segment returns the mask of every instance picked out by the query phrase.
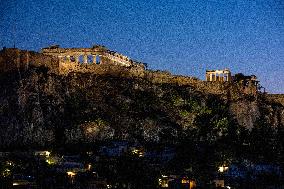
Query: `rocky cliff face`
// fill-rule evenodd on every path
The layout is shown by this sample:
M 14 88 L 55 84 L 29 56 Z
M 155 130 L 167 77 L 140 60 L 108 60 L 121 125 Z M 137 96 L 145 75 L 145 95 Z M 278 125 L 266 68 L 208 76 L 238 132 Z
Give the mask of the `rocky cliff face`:
M 264 96 L 251 96 L 238 93 L 237 85 L 229 84 L 213 84 L 181 77 L 166 76 L 149 71 L 137 75 L 129 74 L 129 70 L 115 67 L 106 69 L 102 72 L 71 72 L 67 74 L 61 75 L 43 64 L 30 66 L 24 69 L 16 69 L 2 72 L 0 76 L 0 148 L 36 147 L 80 143 L 92 143 L 100 140 L 115 139 L 121 139 L 142 141 L 174 143 L 191 133 L 198 127 L 204 126 L 204 130 L 210 130 L 218 136 L 226 135 L 228 126 L 236 124 L 249 129 L 253 128 L 262 120 L 274 127 L 282 127 L 284 123 L 284 107 L 280 104 L 267 101 Z

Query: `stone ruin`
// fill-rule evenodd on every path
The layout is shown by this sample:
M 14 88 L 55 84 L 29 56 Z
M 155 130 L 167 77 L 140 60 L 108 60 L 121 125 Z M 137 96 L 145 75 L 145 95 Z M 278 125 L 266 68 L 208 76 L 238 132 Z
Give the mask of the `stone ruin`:
M 29 51 L 16 48 L 3 48 L 0 52 L 0 72 L 8 72 L 20 70 L 27 70 L 31 66 L 39 67 L 42 66 L 48 68 L 49 72 L 66 75 L 71 72 L 79 72 L 84 73 L 91 72 L 99 74 L 113 73 L 122 74 L 127 72 L 130 75 L 140 76 L 143 75 L 147 67 L 147 64 L 137 61 L 133 60 L 126 56 L 121 54 L 114 51 L 108 50 L 105 46 L 95 45 L 90 48 L 62 48 L 58 45 L 54 45 L 44 48 L 42 48 L 40 52 Z
M 261 92 L 261 90 L 264 90 L 263 94 L 264 92 L 265 94 L 265 88 L 261 86 L 260 87 L 259 81 L 258 81 L 256 76 L 254 75 L 246 76 L 240 73 L 233 75 L 229 69 L 226 69 L 222 70 L 206 70 L 206 81 L 211 82 L 228 82 L 239 83 L 240 86 L 243 93 L 250 94 L 256 94 L 257 92 Z
M 121 54 L 114 51 L 109 50 L 105 47 L 100 45 L 94 45 L 93 47 L 89 48 L 62 48 L 61 49 L 59 45 L 54 45 L 42 49 L 41 52 L 45 55 L 49 55 L 57 57 L 59 60 L 59 64 L 64 64 L 64 63 L 88 65 L 91 64 L 109 64 L 122 66 L 126 67 L 137 66 L 142 68 L 145 69 L 146 65 L 146 64 L 141 62 L 135 61 L 126 56 Z

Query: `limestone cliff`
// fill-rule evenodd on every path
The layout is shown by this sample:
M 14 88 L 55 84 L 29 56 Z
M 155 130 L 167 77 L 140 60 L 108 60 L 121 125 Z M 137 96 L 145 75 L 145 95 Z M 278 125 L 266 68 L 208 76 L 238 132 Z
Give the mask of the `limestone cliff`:
M 261 120 L 274 127 L 282 127 L 284 123 L 284 107 L 279 103 L 267 99 L 265 95 L 254 96 L 241 93 L 237 84 L 229 83 L 213 83 L 201 81 L 195 78 L 179 76 L 174 76 L 166 72 L 143 70 L 145 71 L 109 65 L 102 65 L 95 68 L 87 67 L 83 69 L 64 74 L 60 74 L 55 68 L 57 63 L 52 57 L 37 55 L 41 61 L 27 59 L 27 55 L 19 60 L 15 59 L 18 54 L 8 53 L 1 53 L 0 60 L 1 74 L 0 72 L 0 148 L 15 147 L 32 147 L 58 145 L 70 143 L 91 143 L 99 140 L 116 139 L 174 143 L 201 125 L 205 125 L 209 129 L 221 136 L 226 134 L 226 125 L 235 124 L 251 129 Z M 7 65 L 10 61 L 12 65 L 17 64 L 13 69 Z M 54 63 L 48 64 L 47 60 Z

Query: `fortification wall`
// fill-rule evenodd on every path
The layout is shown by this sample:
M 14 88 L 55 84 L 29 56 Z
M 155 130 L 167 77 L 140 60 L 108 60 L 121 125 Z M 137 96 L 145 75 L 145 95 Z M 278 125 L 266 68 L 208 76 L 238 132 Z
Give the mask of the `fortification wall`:
M 274 102 L 282 104 L 284 107 L 284 94 L 267 94 L 266 97 L 268 100 Z
M 163 71 L 155 71 L 147 70 L 144 77 L 150 80 L 154 83 L 166 83 L 173 84 L 181 86 L 189 86 L 193 88 L 193 89 L 201 92 L 214 94 L 218 95 L 222 95 L 223 97 L 227 98 L 228 88 L 231 84 L 228 82 L 210 82 L 199 80 L 198 78 L 194 77 L 177 75 L 173 75 L 169 72 Z
M 58 53 L 52 51 L 63 50 L 61 49 L 49 49 L 48 52 L 50 53 L 41 53 L 30 51 L 22 50 L 14 48 L 8 48 L 0 51 L 0 72 L 8 72 L 22 70 L 26 70 L 32 66 L 38 67 L 43 66 L 50 69 L 48 71 L 59 74 L 66 75 L 71 72 L 78 72 L 82 73 L 86 72 L 90 72 L 98 74 L 109 74 L 107 73 L 116 74 L 121 74 L 124 76 L 144 76 L 145 66 L 143 63 L 129 61 L 130 65 L 126 66 L 116 61 L 114 62 L 104 56 L 99 57 L 101 61 L 99 65 L 95 62 L 90 63 L 88 62 L 83 64 L 79 62 L 71 61 L 69 56 L 69 60 L 62 60 L 62 57 L 58 57 Z M 78 49 L 62 49 L 70 53 L 70 52 L 79 53 Z M 82 51 L 89 50 L 93 53 L 95 51 L 88 49 L 81 49 Z M 120 56 L 119 54 L 115 56 Z M 55 55 L 52 54 L 55 53 Z
M 12 49 L 4 49 L 0 51 L 0 72 L 8 72 L 20 70 L 26 70 L 30 67 L 33 66 L 38 67 L 43 66 L 49 68 L 49 70 L 56 73 L 58 72 L 59 64 L 58 59 L 54 57 L 31 51 L 22 50 L 14 48 L 10 48 Z

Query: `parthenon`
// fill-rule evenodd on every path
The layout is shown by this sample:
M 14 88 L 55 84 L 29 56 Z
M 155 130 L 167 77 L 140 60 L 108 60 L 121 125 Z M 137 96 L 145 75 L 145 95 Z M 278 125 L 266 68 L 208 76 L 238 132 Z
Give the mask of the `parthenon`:
M 59 63 L 67 63 L 86 64 L 84 65 L 93 64 L 112 64 L 119 65 L 127 67 L 129 67 L 135 64 L 137 67 L 137 65 L 144 66 L 144 64 L 143 63 L 132 60 L 128 57 L 118 53 L 117 52 L 108 50 L 106 47 L 98 45 L 94 45 L 93 47 L 89 48 L 60 48 L 59 45 L 54 45 L 49 47 L 43 48 L 41 52 L 46 55 L 51 55 L 59 58 Z

